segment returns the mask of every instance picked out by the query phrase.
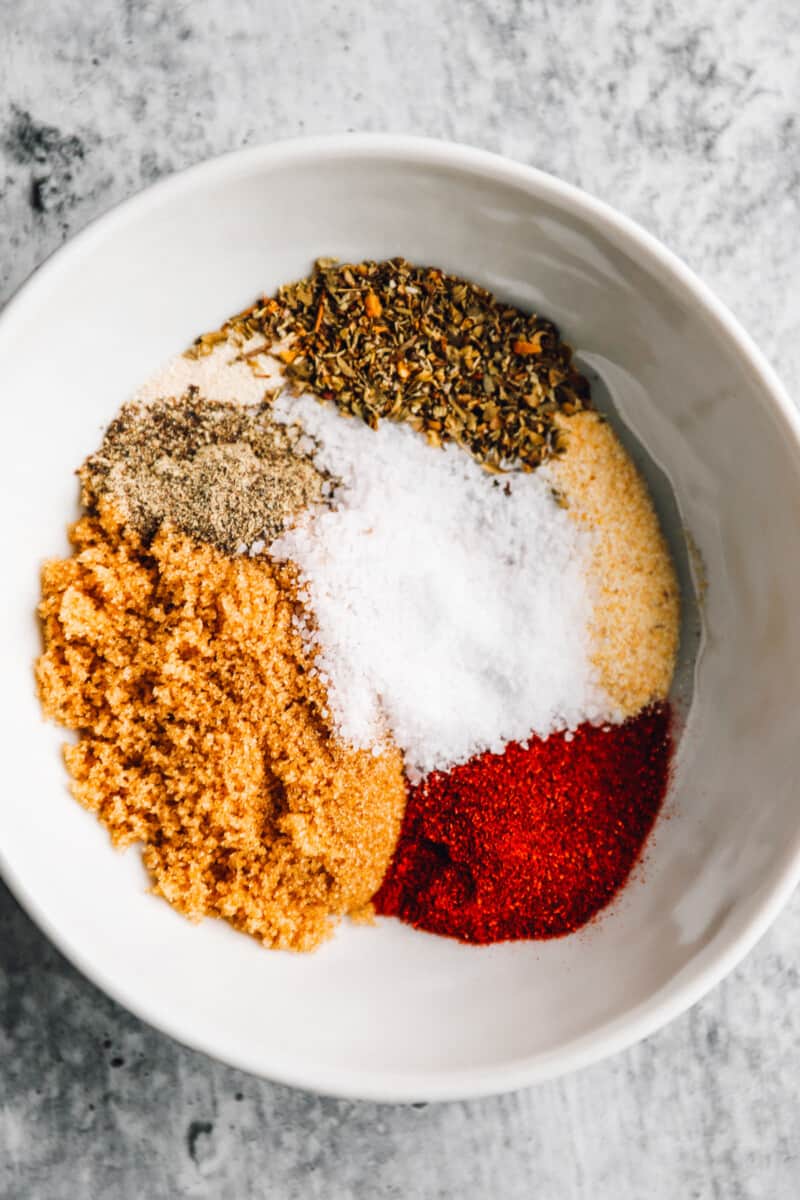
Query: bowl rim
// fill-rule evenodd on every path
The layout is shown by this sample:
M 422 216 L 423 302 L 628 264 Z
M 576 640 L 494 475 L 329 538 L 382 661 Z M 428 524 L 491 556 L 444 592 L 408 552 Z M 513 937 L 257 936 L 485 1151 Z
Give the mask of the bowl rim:
M 298 163 L 319 164 L 339 159 L 381 156 L 409 166 L 450 167 L 515 187 L 582 219 L 612 241 L 644 259 L 666 282 L 678 287 L 705 313 L 756 379 L 800 461 L 800 415 L 767 359 L 723 302 L 685 263 L 638 223 L 583 190 L 541 170 L 492 152 L 455 142 L 417 136 L 376 133 L 349 133 L 286 139 L 223 154 L 180 171 L 144 189 L 93 220 L 35 268 L 0 311 L 0 360 L 17 327 L 48 282 L 110 236 L 166 199 L 236 175 Z M 140 1000 L 131 1002 L 125 991 L 64 932 L 53 925 L 0 846 L 0 875 L 22 908 L 63 955 L 96 986 L 137 1017 L 181 1043 L 248 1073 L 255 1073 L 274 1082 L 346 1099 L 391 1102 L 462 1100 L 503 1093 L 588 1066 L 637 1043 L 688 1010 L 740 963 L 773 922 L 800 881 L 800 843 L 785 861 L 749 919 L 702 967 L 688 970 L 631 1011 L 558 1050 L 499 1065 L 446 1072 L 382 1073 L 373 1077 L 341 1068 L 319 1071 L 306 1067 L 293 1070 L 280 1066 L 267 1075 L 254 1069 L 245 1056 L 218 1048 L 210 1040 L 186 1034 L 178 1017 L 170 1019 Z

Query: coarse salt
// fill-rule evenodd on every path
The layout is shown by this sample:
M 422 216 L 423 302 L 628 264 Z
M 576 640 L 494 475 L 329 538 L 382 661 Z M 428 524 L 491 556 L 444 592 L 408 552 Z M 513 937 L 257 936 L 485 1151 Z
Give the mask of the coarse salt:
M 332 717 L 341 737 L 357 748 L 375 746 L 389 734 L 402 749 L 412 781 L 434 769 L 446 769 L 483 751 L 499 752 L 510 741 L 619 718 L 590 663 L 591 586 L 588 578 L 593 536 L 555 503 L 547 466 L 530 475 L 490 476 L 459 446 L 434 449 L 408 427 L 384 420 L 376 431 L 307 395 L 295 397 L 284 392 L 273 405 L 277 421 L 298 425 L 318 443 L 315 465 L 342 480 L 331 507 L 308 511 L 270 547 L 271 555 L 298 565 L 309 616 L 301 632 L 315 646 L 317 667 L 327 680 Z

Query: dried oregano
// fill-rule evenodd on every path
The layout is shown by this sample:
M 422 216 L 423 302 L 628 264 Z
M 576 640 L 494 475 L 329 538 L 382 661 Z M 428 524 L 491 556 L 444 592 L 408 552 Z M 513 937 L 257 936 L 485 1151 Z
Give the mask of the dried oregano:
M 248 345 L 246 357 L 256 358 L 280 341 L 286 346 L 279 354 L 288 380 L 300 391 L 308 390 L 375 427 L 381 418 L 406 421 L 436 446 L 451 440 L 467 448 L 488 470 L 531 469 L 564 447 L 554 417 L 589 407 L 589 383 L 572 365 L 572 353 L 551 321 L 499 302 L 488 290 L 432 267 L 416 267 L 399 257 L 388 261 L 340 264 L 334 259 L 318 259 L 310 277 L 284 287 L 231 319 L 219 331 L 199 337 L 189 354 L 209 353 L 220 340 L 231 336 Z

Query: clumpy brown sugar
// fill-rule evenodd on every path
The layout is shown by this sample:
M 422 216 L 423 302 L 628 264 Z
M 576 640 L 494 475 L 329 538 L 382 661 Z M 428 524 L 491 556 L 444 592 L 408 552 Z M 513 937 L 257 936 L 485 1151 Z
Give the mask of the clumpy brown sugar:
M 376 753 L 349 749 L 332 736 L 326 717 L 326 695 L 292 622 L 295 612 L 290 574 L 262 558 L 230 557 L 171 528 L 162 528 L 147 547 L 109 506 L 101 503 L 97 514 L 82 518 L 72 529 L 73 556 L 44 566 L 41 610 L 45 649 L 36 667 L 40 696 L 48 714 L 81 734 L 79 742 L 64 749 L 75 798 L 99 816 L 119 848 L 140 841 L 155 891 L 189 917 L 218 916 L 274 947 L 307 951 L 330 933 L 334 916 L 362 913 L 381 882 L 396 842 L 406 800 L 401 755 L 392 745 Z
M 667 698 L 674 670 L 679 638 L 680 592 L 671 557 L 645 483 L 610 426 L 595 412 L 583 411 L 569 417 L 559 416 L 558 424 L 566 439 L 566 453 L 550 464 L 551 477 L 569 512 L 583 525 L 593 530 L 592 581 L 597 591 L 590 631 L 593 647 L 592 659 L 604 688 L 624 716 L 632 716 L 649 704 Z

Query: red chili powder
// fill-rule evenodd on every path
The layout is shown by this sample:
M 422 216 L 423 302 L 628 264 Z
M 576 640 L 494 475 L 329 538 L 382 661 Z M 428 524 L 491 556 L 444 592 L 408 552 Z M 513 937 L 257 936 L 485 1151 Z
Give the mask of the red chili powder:
M 670 706 L 657 704 L 619 726 L 603 728 L 583 724 L 572 736 L 558 734 L 523 745 L 511 742 L 501 755 L 486 753 L 448 772 L 434 772 L 410 792 L 401 835 L 388 874 L 373 901 L 379 914 L 396 916 L 417 928 L 475 943 L 562 936 L 576 930 L 607 905 L 626 880 L 655 821 L 667 787 L 672 746 Z

